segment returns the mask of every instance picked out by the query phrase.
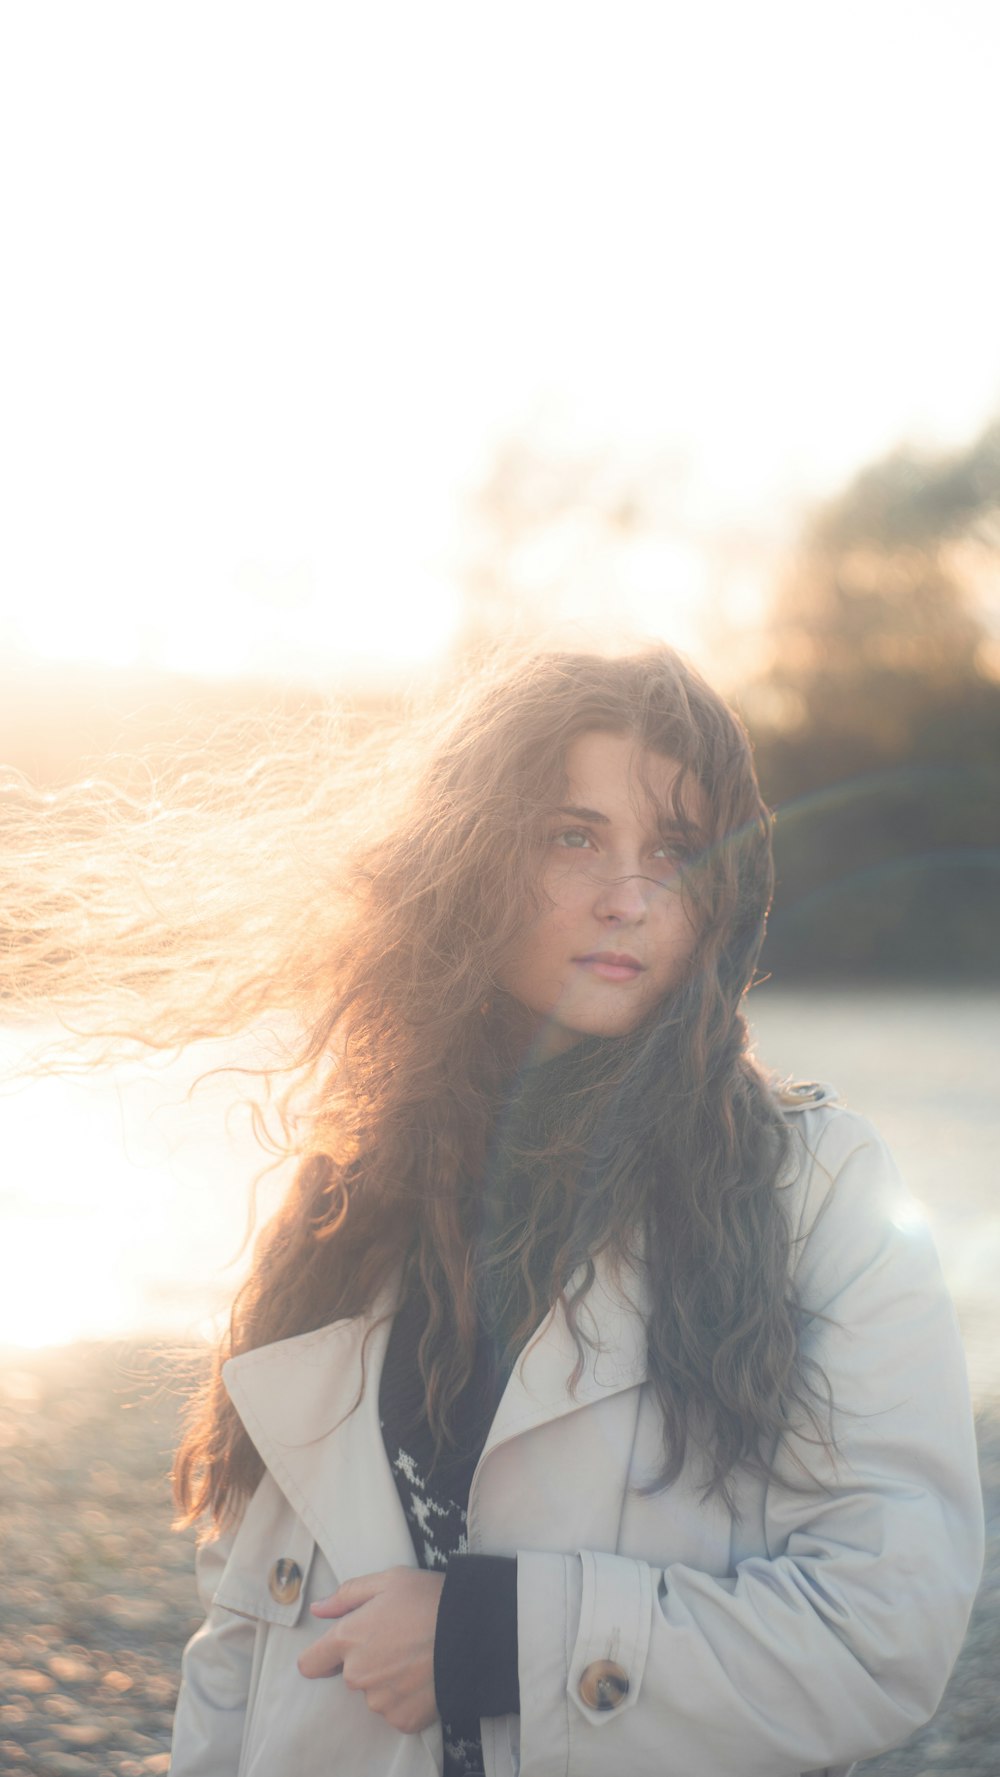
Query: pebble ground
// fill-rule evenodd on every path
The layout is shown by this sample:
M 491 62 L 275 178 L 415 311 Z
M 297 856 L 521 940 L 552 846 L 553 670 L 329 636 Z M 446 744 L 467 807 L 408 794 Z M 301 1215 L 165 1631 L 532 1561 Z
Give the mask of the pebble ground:
M 3 1777 L 145 1777 L 166 1772 L 181 1650 L 201 1619 L 192 1578 L 193 1533 L 172 1533 L 168 1476 L 177 1427 L 179 1393 L 161 1353 L 124 1346 L 84 1345 L 36 1354 L 7 1354 L 0 1371 L 0 1767 Z M 980 1414 L 981 1465 L 989 1528 L 988 1565 L 965 1649 L 936 1719 L 906 1746 L 859 1767 L 858 1777 L 999 1777 L 1000 1751 L 1000 1402 Z

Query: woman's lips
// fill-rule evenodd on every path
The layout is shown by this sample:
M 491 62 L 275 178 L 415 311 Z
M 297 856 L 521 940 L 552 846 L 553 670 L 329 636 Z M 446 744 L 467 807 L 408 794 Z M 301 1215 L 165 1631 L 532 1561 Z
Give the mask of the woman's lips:
M 585 956 L 574 959 L 577 965 L 604 979 L 623 982 L 634 980 L 645 971 L 644 966 L 634 960 L 618 959 L 614 960 L 600 956 Z

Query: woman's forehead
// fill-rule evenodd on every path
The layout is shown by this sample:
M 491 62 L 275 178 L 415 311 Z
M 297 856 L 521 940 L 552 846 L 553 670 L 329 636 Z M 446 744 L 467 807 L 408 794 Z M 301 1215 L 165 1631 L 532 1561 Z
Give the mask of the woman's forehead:
M 568 747 L 565 759 L 565 777 L 570 801 L 610 816 L 625 810 L 646 811 L 673 807 L 675 786 L 684 769 L 678 760 L 647 748 L 634 737 L 594 730 L 578 735 Z M 702 799 L 697 785 L 688 778 L 682 789 L 684 813 L 696 819 Z

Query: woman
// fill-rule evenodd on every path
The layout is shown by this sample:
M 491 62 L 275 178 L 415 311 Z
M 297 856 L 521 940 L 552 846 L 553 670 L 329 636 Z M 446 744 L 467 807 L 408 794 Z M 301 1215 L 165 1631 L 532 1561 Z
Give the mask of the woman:
M 964 1369 L 953 1316 L 928 1239 L 912 1229 L 892 1163 L 872 1128 L 819 1087 L 780 1090 L 751 1060 L 740 1002 L 754 975 L 771 887 L 770 828 L 740 723 L 692 669 L 659 646 L 627 660 L 550 653 L 476 683 L 405 784 L 407 803 L 357 845 L 351 919 L 334 955 L 318 950 L 309 989 L 322 1000 L 305 1049 L 318 1085 L 294 1184 L 260 1245 L 211 1383 L 189 1422 L 175 1471 L 182 1522 L 210 1519 L 197 1561 L 206 1621 L 187 1647 L 175 1728 L 173 1777 L 309 1777 L 339 1773 L 714 1777 L 835 1773 L 904 1739 L 932 1715 L 961 1643 L 981 1564 L 981 1510 Z

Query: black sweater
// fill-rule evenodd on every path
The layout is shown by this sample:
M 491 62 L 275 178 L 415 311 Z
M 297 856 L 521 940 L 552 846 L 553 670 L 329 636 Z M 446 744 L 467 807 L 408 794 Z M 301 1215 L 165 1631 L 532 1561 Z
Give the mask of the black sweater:
M 446 1777 L 470 1777 L 482 1771 L 479 1717 L 519 1712 L 516 1559 L 468 1554 L 466 1518 L 471 1482 L 512 1365 L 506 1337 L 516 1325 L 525 1304 L 524 1284 L 516 1279 L 500 1302 L 489 1286 L 488 1256 L 523 1225 L 532 1183 L 517 1150 L 544 1141 L 545 1127 L 557 1100 L 581 1081 L 592 1042 L 525 1072 L 512 1088 L 500 1117 L 482 1192 L 479 1242 L 480 1326 L 474 1368 L 451 1415 L 457 1443 L 437 1456 L 427 1420 L 417 1354 L 429 1313 L 419 1281 L 411 1274 L 391 1332 L 380 1388 L 380 1416 L 385 1445 L 420 1566 L 447 1573 L 439 1609 L 435 1647 L 435 1689 L 444 1732 Z

